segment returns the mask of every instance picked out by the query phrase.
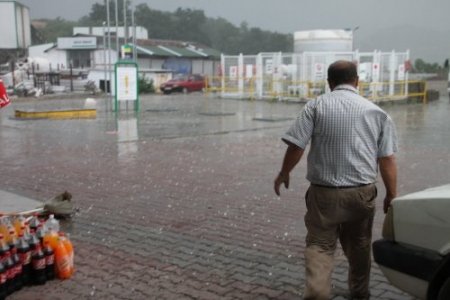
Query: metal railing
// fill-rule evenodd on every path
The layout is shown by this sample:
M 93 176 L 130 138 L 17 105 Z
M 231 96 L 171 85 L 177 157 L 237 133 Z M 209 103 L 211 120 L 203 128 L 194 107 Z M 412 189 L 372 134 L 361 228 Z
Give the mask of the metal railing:
M 249 78 L 217 76 L 215 77 L 205 77 L 205 93 L 220 93 L 222 97 L 235 98 L 292 100 L 305 101 L 310 100 L 330 90 L 326 81 L 304 81 L 284 79 L 274 79 L 267 77 L 253 77 Z M 372 82 L 360 82 L 358 87 L 360 95 L 374 102 L 381 101 L 389 101 L 402 100 L 414 98 L 426 102 L 426 95 L 427 85 L 425 81 L 419 81 Z

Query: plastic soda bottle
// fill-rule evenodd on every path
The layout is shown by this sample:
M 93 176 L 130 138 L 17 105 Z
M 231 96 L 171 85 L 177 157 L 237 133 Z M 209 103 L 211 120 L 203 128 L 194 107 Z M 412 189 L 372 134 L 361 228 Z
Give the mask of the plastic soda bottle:
M 55 257 L 54 252 L 49 243 L 45 243 L 43 250 L 45 256 L 46 262 L 46 276 L 47 280 L 51 280 L 55 278 Z
M 17 246 L 17 249 L 21 263 L 22 263 L 22 280 L 24 285 L 27 285 L 31 283 L 31 274 L 32 270 L 31 261 L 31 250 L 27 241 L 23 234 L 19 234 L 19 242 Z
M 33 283 L 39 285 L 45 284 L 46 280 L 46 263 L 45 256 L 40 245 L 41 244 L 38 244 L 32 256 L 32 275 Z
M 73 245 L 70 240 L 69 237 L 64 234 L 65 233 L 60 232 L 59 235 L 60 239 L 63 243 L 69 257 L 71 273 L 72 275 L 74 271 L 74 252 Z
M 67 252 L 66 248 L 63 243 L 59 238 L 56 245 L 54 252 L 55 251 L 56 274 L 58 278 L 63 279 L 67 279 L 71 277 L 70 258 Z
M 37 231 L 38 227 L 41 223 L 39 219 L 37 214 L 34 214 L 32 218 L 31 218 L 29 222 L 29 226 L 30 230 L 32 230 Z
M 52 213 L 50 215 L 46 222 L 45 223 L 45 228 L 43 229 L 49 230 L 47 229 L 52 228 L 54 231 L 59 232 L 60 228 L 58 219 L 57 221 Z
M 0 233 L 0 260 L 3 264 L 5 270 L 5 274 L 6 278 L 5 287 L 7 295 L 11 294 L 13 291 L 13 282 L 12 279 L 14 262 L 11 260 L 9 248 L 4 239 L 4 235 Z
M 11 257 L 11 255 L 9 251 L 8 250 L 4 256 L 4 263 L 6 271 L 7 279 L 6 283 L 7 293 L 9 295 L 13 293 L 14 291 L 15 286 L 14 279 L 14 263 Z
M 9 231 L 8 226 L 9 224 L 8 217 L 3 215 L 4 214 L 0 214 L 0 234 L 2 234 L 5 239 L 9 236 Z
M 19 256 L 17 252 L 17 247 L 18 241 L 13 232 L 10 232 L 10 236 L 11 238 L 9 244 L 9 250 L 11 254 L 11 258 L 13 261 L 14 265 L 13 270 L 14 275 L 13 273 L 14 290 L 16 291 L 21 289 L 23 285 L 22 278 L 22 264 L 20 260 Z
M 6 283 L 7 279 L 6 270 L 2 261 L 0 259 L 0 300 L 4 300 L 6 298 L 7 294 L 7 290 Z
M 59 237 L 57 232 L 56 232 L 51 226 L 45 234 L 43 239 L 44 245 L 47 241 L 55 252 Z
M 22 226 L 21 229 L 21 233 L 23 233 L 23 235 L 24 239 L 28 242 L 31 238 L 31 236 L 29 230 L 30 229 L 28 229 L 24 226 Z
M 37 227 L 36 233 L 36 237 L 38 238 L 42 245 L 44 244 L 44 240 L 45 232 L 43 223 L 40 223 Z
M 9 245 L 11 242 L 11 240 L 17 237 L 15 228 L 11 225 L 9 225 L 8 228 L 8 235 L 5 239 L 5 240 Z
M 40 247 L 40 242 L 36 236 L 35 232 L 33 231 L 31 231 L 30 236 L 30 238 L 28 242 L 31 250 L 31 254 L 32 258 L 34 254 L 37 249 L 39 245 Z
M 13 225 L 17 234 L 20 234 L 22 231 L 23 230 L 22 227 L 25 227 L 26 220 L 24 216 L 20 215 L 21 216 L 16 217 L 13 222 Z

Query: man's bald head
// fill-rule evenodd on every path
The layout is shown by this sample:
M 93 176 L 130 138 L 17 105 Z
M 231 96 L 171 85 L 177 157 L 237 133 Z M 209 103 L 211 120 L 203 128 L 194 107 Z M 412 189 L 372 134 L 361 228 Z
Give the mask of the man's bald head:
M 336 86 L 343 84 L 349 84 L 357 88 L 358 83 L 358 79 L 357 68 L 355 63 L 349 61 L 339 60 L 330 65 L 328 69 L 328 82 L 332 91 Z

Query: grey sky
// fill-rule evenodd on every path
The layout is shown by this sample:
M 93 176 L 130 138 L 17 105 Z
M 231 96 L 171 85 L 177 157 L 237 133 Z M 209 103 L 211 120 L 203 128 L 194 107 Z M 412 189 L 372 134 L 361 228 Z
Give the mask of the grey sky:
M 298 30 L 313 29 L 344 28 L 352 28 L 359 25 L 359 30 L 355 34 L 355 45 L 363 50 L 371 50 L 375 49 L 388 50 L 394 49 L 402 51 L 410 47 L 413 58 L 421 57 L 429 61 L 442 63 L 445 58 L 450 57 L 450 17 L 450 0 L 291 0 L 133 0 L 133 4 L 147 3 L 151 8 L 172 11 L 179 7 L 185 7 L 203 9 L 208 17 L 223 17 L 237 25 L 244 21 L 253 26 L 285 33 L 291 33 Z M 30 7 L 33 18 L 45 17 L 50 18 L 60 16 L 64 18 L 74 20 L 88 13 L 93 3 L 104 1 L 100 0 L 18 0 L 22 3 Z

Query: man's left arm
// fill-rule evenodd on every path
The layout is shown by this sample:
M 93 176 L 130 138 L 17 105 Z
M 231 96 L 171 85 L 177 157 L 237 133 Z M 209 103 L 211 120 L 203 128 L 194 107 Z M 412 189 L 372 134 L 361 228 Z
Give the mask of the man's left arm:
M 378 160 L 379 167 L 382 179 L 386 188 L 386 195 L 384 201 L 384 212 L 386 213 L 392 201 L 397 195 L 397 165 L 395 155 L 398 149 L 397 144 L 397 138 L 396 129 L 394 123 L 390 117 L 388 116 L 384 124 L 381 136 L 379 141 Z
M 384 213 L 387 213 L 389 207 L 392 201 L 397 195 L 397 165 L 396 160 L 394 155 L 379 158 L 379 165 L 381 176 L 383 180 L 386 190 L 386 195 L 384 201 L 383 207 Z

